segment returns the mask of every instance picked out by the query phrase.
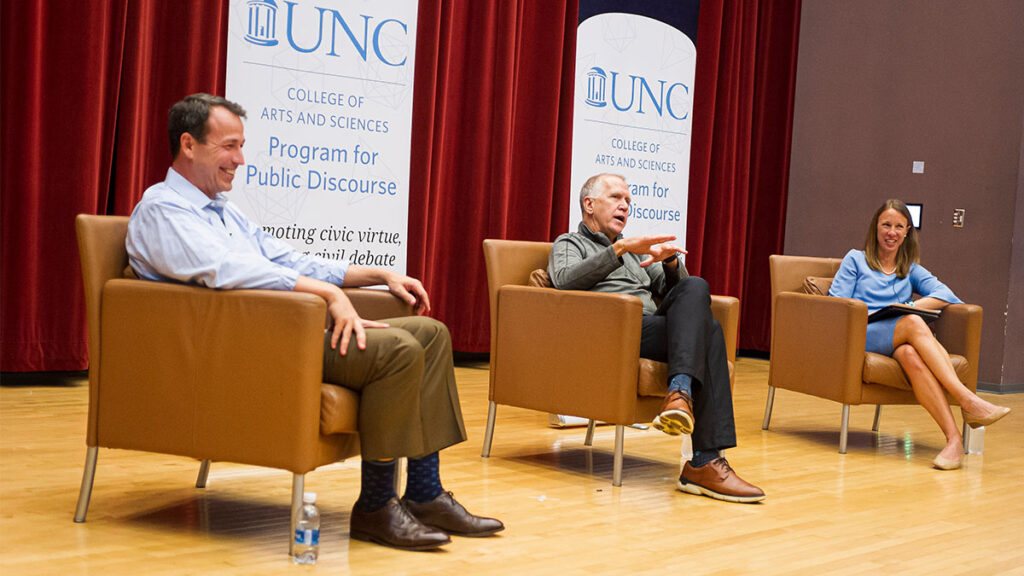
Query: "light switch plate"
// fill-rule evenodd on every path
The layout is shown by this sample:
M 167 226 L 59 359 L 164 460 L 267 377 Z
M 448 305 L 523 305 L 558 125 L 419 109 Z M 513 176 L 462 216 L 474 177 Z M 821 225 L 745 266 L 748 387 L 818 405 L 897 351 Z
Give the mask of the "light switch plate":
M 914 161 L 913 164 L 912 172 L 916 174 L 920 174 L 924 173 L 924 161 Z
M 965 223 L 965 209 L 955 209 L 953 214 L 952 223 L 954 228 L 963 228 Z

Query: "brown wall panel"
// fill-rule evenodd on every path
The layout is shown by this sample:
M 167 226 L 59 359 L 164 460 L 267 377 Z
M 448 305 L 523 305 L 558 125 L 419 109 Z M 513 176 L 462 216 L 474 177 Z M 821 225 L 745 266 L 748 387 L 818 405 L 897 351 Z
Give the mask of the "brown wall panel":
M 962 299 L 985 306 L 980 379 L 989 387 L 1009 390 L 1024 382 L 1019 345 L 1024 342 L 1024 312 L 1009 307 L 1024 308 L 1020 286 L 1024 246 L 1020 200 L 1024 111 L 1024 1 L 992 0 L 965 3 L 952 0 L 816 0 L 803 3 L 802 11 L 785 253 L 798 255 L 841 256 L 851 248 L 861 248 L 872 212 L 888 197 L 922 204 L 922 264 L 949 285 Z M 966 209 L 966 226 L 954 230 L 950 219 L 955 208 Z M 912 174 L 913 161 L 925 161 L 924 174 Z M 1011 277 L 1016 296 L 1011 298 Z
M 1024 143 L 1021 144 L 1013 239 L 1007 311 L 1007 329 L 1005 335 L 1003 365 L 1003 389 L 1009 391 L 1024 391 L 1024 329 L 1020 328 L 1024 325 Z M 1024 119 L 1022 119 L 1022 134 L 1024 134 Z

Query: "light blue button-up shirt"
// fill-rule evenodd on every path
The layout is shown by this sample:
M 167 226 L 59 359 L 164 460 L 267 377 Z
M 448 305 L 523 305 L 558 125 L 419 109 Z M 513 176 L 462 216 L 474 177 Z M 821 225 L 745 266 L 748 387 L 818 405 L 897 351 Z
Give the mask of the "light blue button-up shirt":
M 341 286 L 349 264 L 347 260 L 334 261 L 304 254 L 295 250 L 288 244 L 270 235 L 248 219 L 221 192 L 212 201 L 200 190 L 171 168 L 164 181 L 149 188 L 133 212 L 129 222 L 126 244 L 130 265 L 143 280 L 174 281 L 219 289 L 263 289 L 292 290 L 300 274 Z

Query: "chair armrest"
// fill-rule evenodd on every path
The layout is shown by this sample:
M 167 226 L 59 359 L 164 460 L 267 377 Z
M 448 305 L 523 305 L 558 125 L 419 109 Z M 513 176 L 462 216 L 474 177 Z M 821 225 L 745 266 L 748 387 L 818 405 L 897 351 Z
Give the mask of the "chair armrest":
M 736 353 L 738 334 L 739 313 L 740 305 L 738 298 L 729 296 L 715 295 L 711 295 L 711 308 L 712 314 L 721 326 L 724 336 L 728 359 L 731 363 L 736 361 Z
M 943 309 L 941 317 L 930 326 L 938 338 L 949 353 L 964 356 L 968 361 L 970 369 L 965 385 L 974 390 L 976 389 L 979 364 L 981 334 L 983 315 L 982 307 L 974 304 L 951 304 Z
M 325 302 L 313 294 L 262 290 L 222 291 L 170 283 L 115 279 L 105 283 L 101 311 L 102 373 L 97 432 L 99 445 L 144 450 L 306 471 L 317 466 Z
M 367 320 L 379 320 L 412 315 L 412 307 L 386 290 L 358 288 L 345 288 L 344 291 L 361 317 Z
M 782 292 L 775 297 L 772 333 L 769 385 L 809 394 L 843 403 L 859 404 L 864 360 L 867 318 L 867 306 L 860 300 L 803 294 L 792 292 Z
M 637 297 L 624 295 L 507 285 L 498 290 L 496 340 L 492 362 L 490 399 L 497 403 L 550 412 L 593 418 L 616 424 L 631 424 L 635 417 L 642 311 L 642 303 Z

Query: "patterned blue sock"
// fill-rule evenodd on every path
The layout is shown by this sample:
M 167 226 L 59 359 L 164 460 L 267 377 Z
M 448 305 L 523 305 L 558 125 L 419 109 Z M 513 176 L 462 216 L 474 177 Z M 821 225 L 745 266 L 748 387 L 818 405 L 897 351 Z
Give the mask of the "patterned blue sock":
M 404 498 L 420 503 L 432 501 L 443 491 L 439 475 L 439 457 L 437 452 L 422 458 L 408 460 L 408 475 L 406 489 Z
M 680 391 L 684 392 L 692 398 L 692 377 L 686 374 L 676 374 L 670 378 L 668 386 L 669 392 L 676 391 Z
M 361 510 L 369 512 L 377 510 L 383 507 L 389 499 L 395 496 L 394 485 L 395 461 L 373 461 L 363 460 L 361 466 L 361 489 L 356 504 Z
M 692 467 L 699 468 L 720 457 L 720 451 L 716 450 L 712 450 L 708 451 L 695 451 L 690 463 Z

